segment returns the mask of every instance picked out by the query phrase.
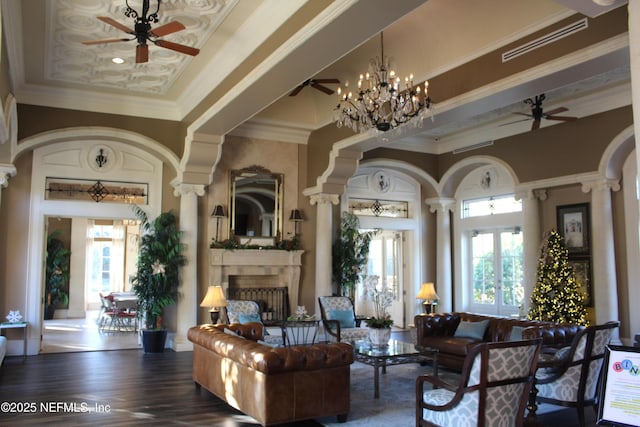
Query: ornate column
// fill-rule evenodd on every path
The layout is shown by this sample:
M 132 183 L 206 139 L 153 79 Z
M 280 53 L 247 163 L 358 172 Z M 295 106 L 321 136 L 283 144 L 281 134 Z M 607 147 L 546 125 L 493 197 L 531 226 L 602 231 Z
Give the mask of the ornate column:
M 0 164 L 0 207 L 2 200 L 2 189 L 8 187 L 8 182 L 11 177 L 16 175 L 16 170 L 13 165 L 5 164 Z
M 524 299 L 523 303 L 525 312 L 528 312 L 528 308 L 531 296 L 537 280 L 537 264 L 542 236 L 540 225 L 539 200 L 546 200 L 547 196 L 546 190 L 527 190 L 517 194 L 516 197 L 522 200 L 523 204 L 523 265 L 524 287 Z
M 638 166 L 638 171 L 640 171 L 640 138 L 637 137 L 640 133 L 640 4 L 636 1 L 628 1 L 628 26 L 629 40 L 630 62 L 630 71 L 632 94 L 632 105 L 634 121 L 634 133 L 636 137 L 636 162 Z
M 197 258 L 198 254 L 197 247 L 198 226 L 197 197 L 205 195 L 204 185 L 197 185 L 181 183 L 172 183 L 175 189 L 174 194 L 181 197 L 180 202 L 180 228 L 183 234 L 182 241 L 185 246 L 184 254 L 188 262 L 181 269 L 181 285 L 180 289 L 181 297 L 178 301 L 176 313 L 177 319 L 176 333 L 172 345 L 173 351 L 189 351 L 193 350 L 192 344 L 187 340 L 187 332 L 190 327 L 197 324 L 197 318 L 199 299 L 197 283 Z
M 319 193 L 310 196 L 310 204 L 316 206 L 317 220 L 316 219 L 315 274 L 315 296 L 316 312 L 319 316 L 318 296 L 332 295 L 332 205 L 337 205 L 339 202 L 339 195 L 335 194 Z
M 437 262 L 436 279 L 436 292 L 439 298 L 438 307 L 438 311 L 443 312 L 449 312 L 453 310 L 453 285 L 452 281 L 451 236 L 451 220 L 450 215 L 453 211 L 455 206 L 455 199 L 449 198 L 432 198 L 425 201 L 432 213 L 436 213 L 437 229 L 436 233 L 437 253 L 436 258 Z
M 615 263 L 615 254 L 611 191 L 618 191 L 620 187 L 617 180 L 604 179 L 598 181 L 583 183 L 582 187 L 583 193 L 591 192 L 591 223 L 598 225 L 590 228 L 592 233 L 591 239 L 593 270 L 593 281 L 592 291 L 596 309 L 595 316 L 597 324 L 619 319 L 617 295 L 617 283 Z M 616 331 L 616 340 L 618 335 Z

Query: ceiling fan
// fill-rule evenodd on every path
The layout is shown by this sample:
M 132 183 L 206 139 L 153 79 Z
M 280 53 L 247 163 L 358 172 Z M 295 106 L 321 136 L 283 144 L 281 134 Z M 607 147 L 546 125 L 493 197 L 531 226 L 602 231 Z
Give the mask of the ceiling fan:
M 138 14 L 134 9 L 129 6 L 128 0 L 125 1 L 127 7 L 124 13 L 127 17 L 135 19 L 134 30 L 109 17 L 99 16 L 96 18 L 122 31 L 133 36 L 132 38 L 118 38 L 88 41 L 83 41 L 82 44 L 89 45 L 110 43 L 137 40 L 136 55 L 136 63 L 144 63 L 148 62 L 149 52 L 147 42 L 181 53 L 193 56 L 199 54 L 199 49 L 184 45 L 159 39 L 160 37 L 186 29 L 184 25 L 177 21 L 173 21 L 153 29 L 151 29 L 151 23 L 157 23 L 159 20 L 158 16 L 161 0 L 157 0 L 157 5 L 154 13 L 148 14 L 150 0 L 143 0 L 142 9 L 142 13 Z
M 333 78 L 334 79 L 308 79 L 296 87 L 288 96 L 295 96 L 306 86 L 310 86 L 316 89 L 329 95 L 333 94 L 334 90 L 330 89 L 322 85 L 332 83 L 338 84 L 341 82 L 337 79 Z
M 516 112 L 513 114 L 523 115 L 533 119 L 531 130 L 539 129 L 542 119 L 562 121 L 573 121 L 577 120 L 577 117 L 563 116 L 556 116 L 557 113 L 568 111 L 567 107 L 560 107 L 547 112 L 543 111 L 542 103 L 546 98 L 544 94 L 541 94 L 532 99 L 531 97 L 523 101 L 531 107 L 531 114 Z M 529 119 L 523 119 L 515 122 L 505 123 L 509 124 L 518 122 Z

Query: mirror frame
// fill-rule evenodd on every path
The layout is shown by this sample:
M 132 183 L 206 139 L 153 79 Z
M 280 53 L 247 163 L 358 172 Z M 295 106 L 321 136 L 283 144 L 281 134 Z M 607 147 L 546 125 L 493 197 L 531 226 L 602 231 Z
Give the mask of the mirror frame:
M 273 173 L 270 170 L 258 165 L 254 165 L 247 168 L 236 170 L 230 170 L 229 175 L 229 237 L 243 244 L 253 244 L 261 246 L 272 245 L 279 241 L 283 230 L 283 202 L 284 180 L 283 174 Z M 237 184 L 239 180 L 245 178 L 251 178 L 272 179 L 274 184 L 273 187 L 274 209 L 273 216 L 273 235 L 269 236 L 255 235 L 257 236 L 236 235 L 235 231 L 236 223 L 236 212 Z

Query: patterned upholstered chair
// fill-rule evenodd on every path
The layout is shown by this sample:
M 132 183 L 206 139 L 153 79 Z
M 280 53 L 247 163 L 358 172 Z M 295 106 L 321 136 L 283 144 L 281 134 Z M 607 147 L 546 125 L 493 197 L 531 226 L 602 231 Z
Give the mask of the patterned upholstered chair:
M 226 310 L 228 323 L 238 323 L 243 324 L 251 322 L 256 322 L 264 324 L 260 307 L 257 302 L 249 300 L 230 300 L 227 300 Z M 283 328 L 279 327 L 269 327 L 265 326 L 264 341 L 269 344 L 285 345 Z
M 359 340 L 367 338 L 369 332 L 367 328 L 359 327 L 359 323 L 356 319 L 354 305 L 350 298 L 343 296 L 322 296 L 318 297 L 322 321 L 326 336 L 328 341 L 346 342 Z
M 615 328 L 619 327 L 619 322 L 615 321 L 601 325 L 586 327 L 575 336 L 571 346 L 558 351 L 554 357 L 557 366 L 539 369 L 536 374 L 534 395 L 535 401 L 577 408 L 580 427 L 585 425 L 584 407 L 589 406 L 596 408 L 597 402 L 598 385 L 606 347 Z
M 472 348 L 465 359 L 459 385 L 451 385 L 433 376 L 423 375 L 416 378 L 416 426 L 492 427 L 497 426 L 522 426 L 524 421 L 524 413 L 535 372 L 542 340 L 537 340 L 481 343 Z M 425 387 L 429 382 L 438 389 L 429 390 Z

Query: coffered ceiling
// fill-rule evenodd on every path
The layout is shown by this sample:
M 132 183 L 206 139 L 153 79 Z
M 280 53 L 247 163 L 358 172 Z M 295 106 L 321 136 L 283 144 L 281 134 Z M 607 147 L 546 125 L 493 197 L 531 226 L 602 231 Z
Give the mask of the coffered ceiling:
M 194 132 L 221 134 L 236 133 L 303 143 L 310 132 L 330 123 L 338 95 L 330 96 L 306 86 L 295 98 L 287 95 L 306 78 L 331 78 L 354 82 L 365 69 L 369 59 L 380 54 L 379 32 L 384 30 L 385 50 L 401 75 L 413 73 L 417 82 L 436 76 L 578 12 L 596 16 L 627 2 L 618 0 L 605 8 L 590 0 L 427 0 L 366 0 L 166 0 L 161 3 L 159 26 L 176 19 L 187 29 L 162 38 L 201 49 L 196 58 L 151 45 L 149 63 L 135 64 L 135 41 L 86 46 L 81 41 L 129 36 L 95 18 L 106 15 L 131 28 L 134 22 L 124 15 L 125 0 L 2 0 L 4 40 L 11 67 L 13 91 L 19 103 L 186 121 Z M 568 115 L 582 117 L 630 103 L 628 59 L 624 54 L 626 46 L 623 39 L 610 45 L 599 61 L 579 59 L 562 69 L 523 76 L 508 87 L 488 88 L 436 105 L 434 120 L 421 129 L 394 139 L 396 148 L 429 152 L 443 152 L 530 130 L 529 122 L 507 124 L 517 119 L 513 112 L 530 112 L 522 100 L 544 91 L 547 95 L 546 109 L 568 107 Z M 138 11 L 142 0 L 128 0 Z M 122 65 L 110 61 L 115 56 L 125 59 Z M 565 70 L 576 67 L 570 77 Z

